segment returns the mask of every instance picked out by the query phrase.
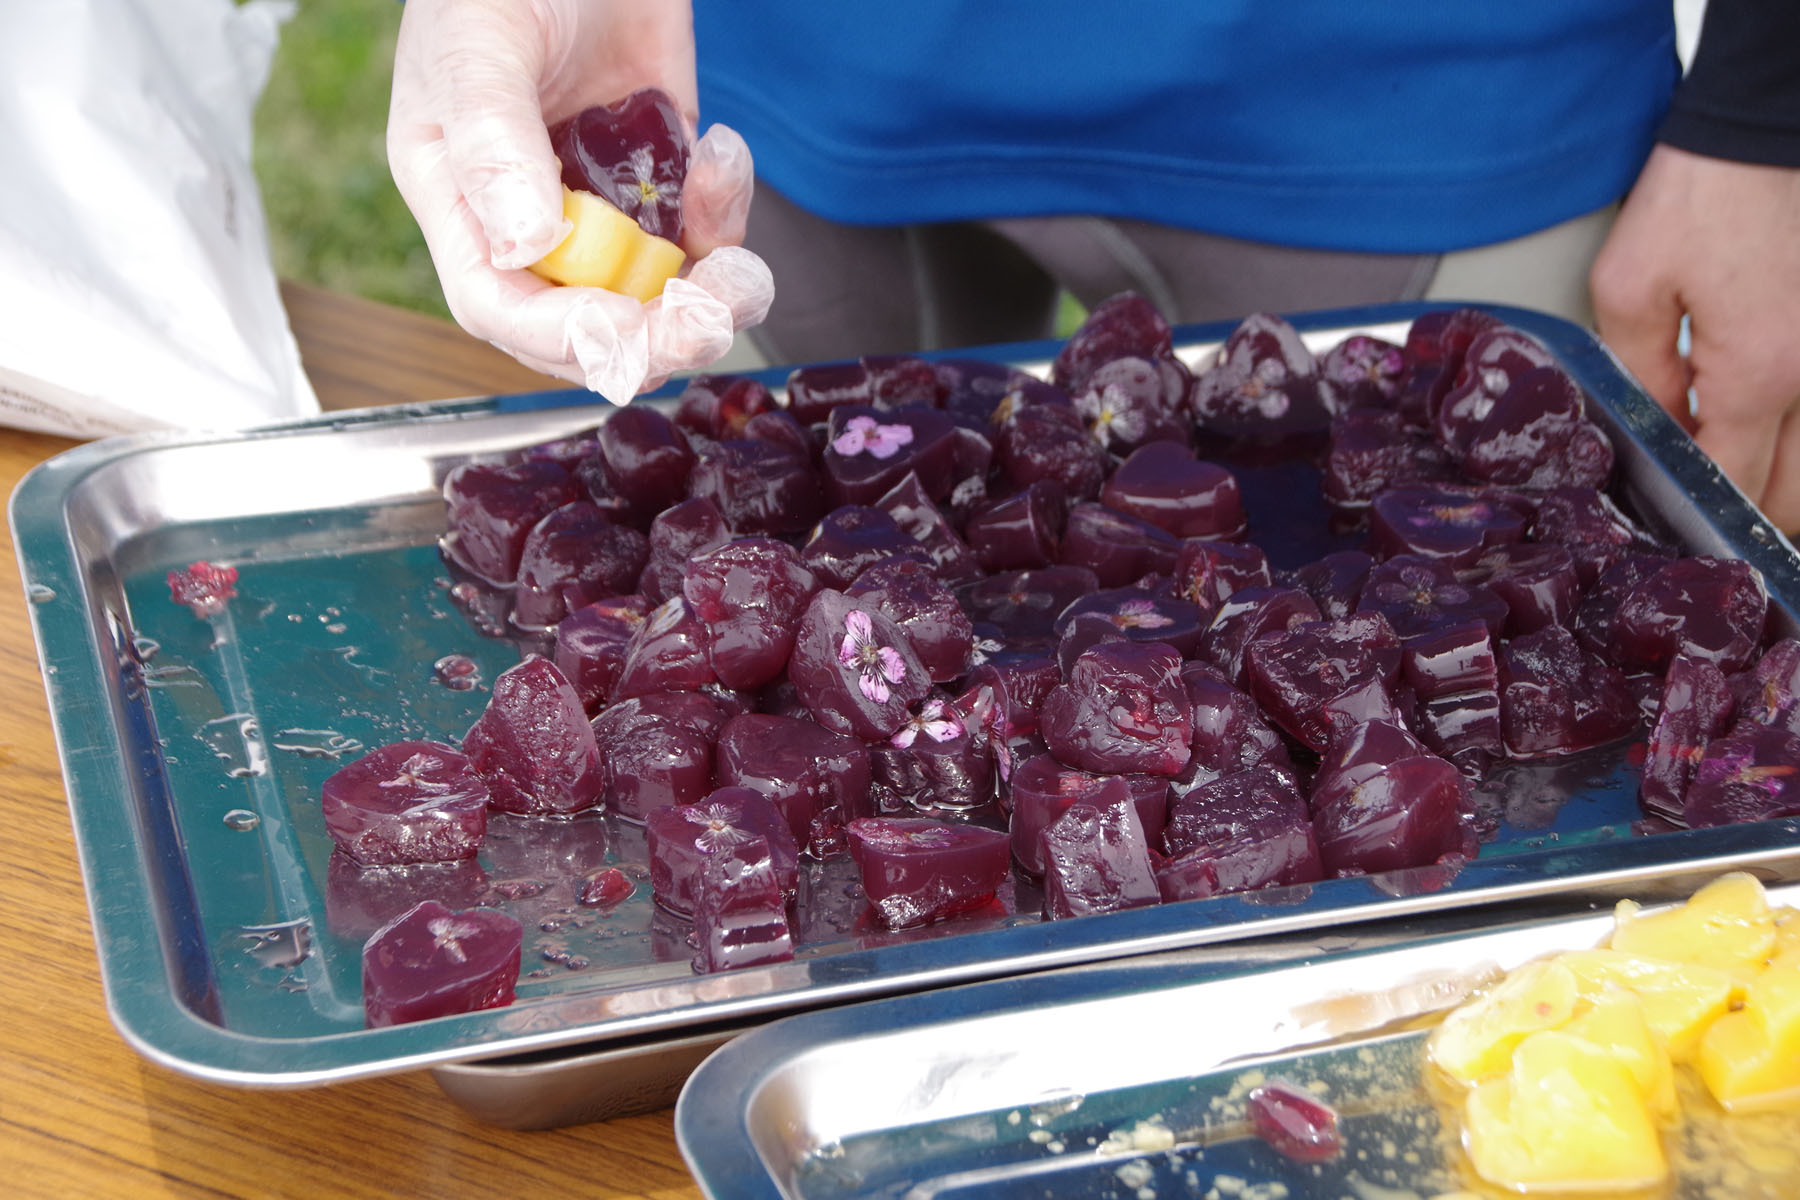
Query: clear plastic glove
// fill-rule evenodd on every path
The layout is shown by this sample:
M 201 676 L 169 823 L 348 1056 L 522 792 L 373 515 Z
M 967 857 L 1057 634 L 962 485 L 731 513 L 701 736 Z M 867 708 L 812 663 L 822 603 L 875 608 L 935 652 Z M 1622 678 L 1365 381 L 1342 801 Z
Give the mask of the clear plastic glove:
M 695 141 L 682 199 L 688 271 L 648 305 L 601 289 L 555 286 L 525 270 L 565 237 L 560 166 L 550 146 L 546 125 L 595 104 L 611 103 L 642 87 L 660 87 L 676 101 L 692 134 L 698 122 L 691 10 L 683 0 L 410 0 L 399 31 L 387 138 L 389 162 L 399 190 L 421 227 L 452 313 L 463 327 L 537 370 L 586 385 L 619 405 L 678 371 L 705 367 L 729 349 L 735 331 L 762 321 L 774 296 L 771 276 L 762 261 L 740 247 L 752 193 L 754 169 L 747 146 L 735 132 L 716 124 Z

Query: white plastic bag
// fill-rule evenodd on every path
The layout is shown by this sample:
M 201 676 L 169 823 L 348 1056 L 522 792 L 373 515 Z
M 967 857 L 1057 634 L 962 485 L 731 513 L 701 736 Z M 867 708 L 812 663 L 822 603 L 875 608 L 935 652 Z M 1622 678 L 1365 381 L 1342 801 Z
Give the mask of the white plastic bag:
M 291 0 L 5 0 L 0 5 L 0 424 L 83 437 L 156 429 L 228 428 L 319 411 L 282 309 L 250 156 L 251 117 Z

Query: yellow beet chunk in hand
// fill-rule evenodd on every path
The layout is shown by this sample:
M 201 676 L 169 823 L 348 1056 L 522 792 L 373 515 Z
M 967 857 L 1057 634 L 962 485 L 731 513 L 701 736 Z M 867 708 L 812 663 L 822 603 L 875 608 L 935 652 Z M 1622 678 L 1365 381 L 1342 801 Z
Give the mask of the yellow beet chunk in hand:
M 1715 968 L 1635 955 L 1608 949 L 1564 952 L 1555 959 L 1575 975 L 1582 995 L 1591 1002 L 1612 988 L 1623 988 L 1638 995 L 1647 1021 L 1676 1064 L 1689 1061 L 1704 1029 L 1728 1009 L 1733 999 L 1742 994 L 1743 984 L 1734 976 Z
M 1509 1068 L 1514 1048 L 1530 1034 L 1562 1025 L 1572 1017 L 1582 996 L 1576 976 L 1554 960 L 1529 963 L 1510 974 L 1492 990 L 1452 1011 L 1432 1034 L 1427 1045 L 1430 1060 L 1450 1078 L 1466 1087 L 1502 1074 Z
M 1715 1099 L 1730 1112 L 1800 1104 L 1800 951 L 1781 955 L 1748 988 L 1743 1009 L 1719 1017 L 1702 1036 L 1695 1057 L 1695 1067 Z
M 1666 1050 L 1649 1025 L 1642 1002 L 1636 994 L 1622 989 L 1612 989 L 1595 998 L 1591 1006 L 1560 1028 L 1562 1032 L 1583 1039 L 1608 1052 L 1630 1071 L 1655 1118 L 1673 1120 L 1679 1113 L 1673 1066 Z
M 645 232 L 636 222 L 600 197 L 564 187 L 564 216 L 574 225 L 566 239 L 531 267 L 532 272 L 556 284 L 604 288 L 646 302 L 660 295 L 667 281 L 678 274 L 686 257 L 678 245 Z
M 1610 948 L 1630 954 L 1696 964 L 1734 972 L 1759 970 L 1772 953 L 1776 939 L 1776 922 L 1761 883 L 1748 873 L 1733 872 L 1706 884 L 1684 903 L 1646 915 L 1630 900 L 1620 901 L 1615 910 L 1616 927 Z
M 1552 1029 L 1530 1035 L 1517 1045 L 1510 1073 L 1476 1087 L 1464 1100 L 1464 1146 L 1475 1169 L 1488 1182 L 1516 1191 L 1590 1191 L 1647 1187 L 1662 1181 L 1668 1170 L 1660 1139 L 1636 1078 L 1616 1056 L 1580 1037 Z

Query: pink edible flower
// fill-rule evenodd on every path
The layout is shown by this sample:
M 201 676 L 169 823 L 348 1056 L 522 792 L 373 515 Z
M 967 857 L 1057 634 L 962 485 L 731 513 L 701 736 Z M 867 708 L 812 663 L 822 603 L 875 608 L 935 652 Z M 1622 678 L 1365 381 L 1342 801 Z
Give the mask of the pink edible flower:
M 879 459 L 889 458 L 914 439 L 914 430 L 906 424 L 881 425 L 872 417 L 862 415 L 851 418 L 846 425 L 845 431 L 832 442 L 832 448 L 838 453 L 847 457 L 866 451 Z
M 846 617 L 846 633 L 839 651 L 840 664 L 859 672 L 858 686 L 864 696 L 875 703 L 886 703 L 892 695 L 889 684 L 899 684 L 906 676 L 906 664 L 897 650 L 890 646 L 880 645 L 874 635 L 872 620 L 866 612 L 855 608 Z
M 909 748 L 922 733 L 935 742 L 942 743 L 960 737 L 964 731 L 962 724 L 942 699 L 933 699 L 926 702 L 916 716 L 910 718 L 891 739 L 892 745 L 898 748 Z

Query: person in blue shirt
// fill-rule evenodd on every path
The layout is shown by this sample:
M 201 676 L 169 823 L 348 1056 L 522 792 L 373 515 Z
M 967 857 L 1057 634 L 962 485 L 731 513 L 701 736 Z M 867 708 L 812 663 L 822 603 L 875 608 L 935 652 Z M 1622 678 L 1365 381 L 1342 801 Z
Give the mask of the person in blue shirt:
M 1178 322 L 1426 297 L 1517 302 L 1588 320 L 1628 367 L 1777 524 L 1800 529 L 1800 260 L 1800 6 L 1780 0 L 1711 0 L 1692 68 L 1681 77 L 1670 0 L 1533 1 L 1503 6 L 1396 0 L 1368 6 L 1309 0 L 1112 5 L 976 0 L 821 5 L 789 0 L 411 0 L 402 25 L 388 143 L 396 180 L 425 232 L 455 316 L 534 367 L 619 393 L 716 359 L 736 329 L 766 319 L 749 334 L 773 361 L 802 361 L 1046 335 L 1059 289 L 1089 304 L 1132 286 Z M 700 137 L 684 203 L 701 214 L 698 252 L 736 245 L 681 303 L 644 306 L 589 289 L 552 289 L 521 269 L 563 236 L 557 177 L 544 123 L 652 84 L 675 96 Z M 782 281 L 770 307 L 758 255 Z

